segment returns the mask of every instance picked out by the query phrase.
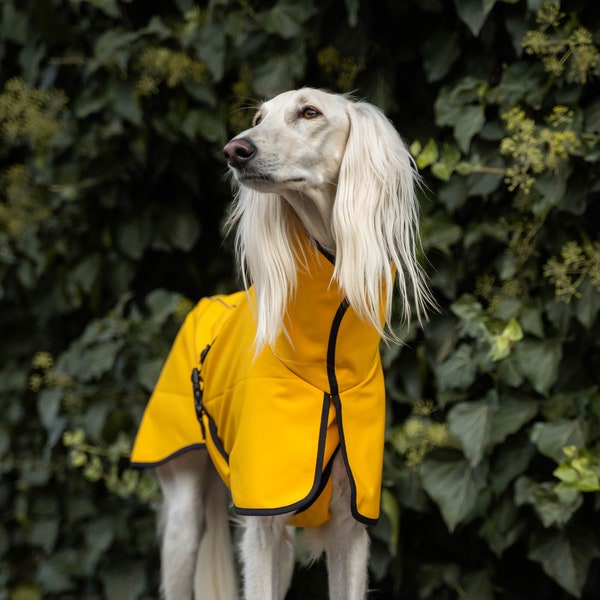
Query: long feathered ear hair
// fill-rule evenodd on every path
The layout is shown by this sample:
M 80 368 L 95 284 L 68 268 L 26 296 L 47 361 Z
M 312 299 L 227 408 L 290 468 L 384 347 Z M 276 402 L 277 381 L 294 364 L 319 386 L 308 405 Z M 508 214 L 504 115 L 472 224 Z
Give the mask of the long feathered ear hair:
M 336 244 L 335 279 L 357 314 L 372 325 L 385 339 L 396 339 L 391 327 L 394 285 L 396 279 L 402 306 L 401 313 L 404 320 L 409 322 L 411 317 L 411 301 L 419 321 L 433 302 L 417 257 L 419 241 L 418 206 L 415 191 L 418 178 L 413 160 L 406 146 L 390 122 L 378 108 L 362 101 L 347 104 L 347 112 L 350 122 L 350 130 L 340 170 L 337 193 L 333 210 L 332 228 Z M 382 318 L 388 328 L 382 327 Z

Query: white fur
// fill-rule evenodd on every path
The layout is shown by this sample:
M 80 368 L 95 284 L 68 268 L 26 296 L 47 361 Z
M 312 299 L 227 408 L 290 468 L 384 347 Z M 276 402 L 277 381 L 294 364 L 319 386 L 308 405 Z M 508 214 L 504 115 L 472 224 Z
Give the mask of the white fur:
M 294 236 L 300 227 L 335 256 L 334 278 L 356 312 L 385 338 L 395 337 L 391 328 L 394 282 L 396 279 L 403 317 L 408 321 L 413 310 L 420 319 L 431 300 L 416 256 L 419 237 L 414 165 L 406 146 L 381 111 L 366 103 L 312 89 L 306 88 L 281 94 L 260 106 L 253 127 L 238 135 L 225 148 L 235 180 L 239 185 L 228 224 L 236 229 L 236 246 L 246 285 L 254 284 L 256 292 L 257 350 L 274 342 L 280 333 L 287 303 L 296 290 L 296 265 L 304 259 L 295 254 Z M 165 600 L 192 600 L 192 580 L 196 572 L 195 600 L 232 600 L 237 597 L 233 563 L 230 552 L 223 487 L 204 451 L 195 451 L 177 457 L 157 470 L 166 501 L 163 510 L 162 587 Z M 324 526 L 306 535 L 315 556 L 325 551 L 328 563 L 330 599 L 338 600 L 365 600 L 367 587 L 368 536 L 365 527 L 353 519 L 350 508 L 350 487 L 340 452 L 333 466 L 332 519 Z M 294 563 L 292 540 L 287 523 L 290 515 L 246 518 L 240 549 L 245 600 L 282 600 L 290 584 Z M 247 160 L 239 149 L 242 142 L 254 149 Z M 382 311 L 388 329 L 380 327 Z

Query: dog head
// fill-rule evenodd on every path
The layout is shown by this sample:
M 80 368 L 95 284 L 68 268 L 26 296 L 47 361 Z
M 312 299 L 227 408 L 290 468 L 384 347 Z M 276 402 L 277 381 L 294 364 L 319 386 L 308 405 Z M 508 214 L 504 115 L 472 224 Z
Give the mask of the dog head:
M 415 194 L 416 170 L 408 149 L 390 122 L 380 110 L 366 102 L 356 102 L 347 97 L 309 88 L 281 93 L 259 107 L 251 127 L 232 139 L 224 148 L 230 169 L 239 187 L 229 223 L 235 225 L 238 253 L 247 284 L 254 283 L 257 292 L 258 344 L 273 343 L 280 329 L 285 307 L 295 288 L 297 259 L 294 255 L 294 238 L 301 229 L 336 256 L 334 278 L 357 313 L 386 337 L 380 318 L 390 325 L 394 279 L 398 285 L 404 318 L 410 319 L 412 305 L 419 316 L 424 313 L 429 296 L 416 256 L 418 237 L 418 206 Z
M 313 89 L 304 88 L 300 90 L 285 92 L 262 104 L 254 116 L 252 127 L 232 139 L 224 148 L 227 159 L 237 182 L 261 192 L 271 192 L 291 196 L 297 192 L 306 192 L 336 183 L 351 123 L 346 112 L 347 101 L 344 97 Z

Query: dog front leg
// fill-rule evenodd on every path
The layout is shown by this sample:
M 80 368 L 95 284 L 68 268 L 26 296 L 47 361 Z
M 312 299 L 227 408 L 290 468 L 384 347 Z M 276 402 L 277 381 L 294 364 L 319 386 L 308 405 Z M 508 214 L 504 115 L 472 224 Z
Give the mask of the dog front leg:
M 179 456 L 156 469 L 164 498 L 160 516 L 161 550 L 161 589 L 164 600 L 191 600 L 193 596 L 194 575 L 199 542 L 204 524 L 204 509 L 202 505 L 202 484 L 207 465 L 208 457 L 206 451 L 192 451 Z
M 327 549 L 327 556 L 329 583 L 329 594 L 330 600 L 365 600 L 367 591 L 367 567 L 369 551 L 369 540 L 367 532 L 364 526 L 355 522 L 350 524 L 351 530 L 335 535 L 335 543 L 330 543 Z
M 330 522 L 325 525 L 321 534 L 327 558 L 330 600 L 364 600 L 367 594 L 369 539 L 365 526 L 354 519 L 350 509 L 351 495 L 350 485 L 342 457 L 340 452 L 334 462 L 332 475 L 333 483 L 333 495 L 331 505 L 332 518 Z
M 294 564 L 293 547 L 290 530 L 286 525 L 289 515 L 262 517 L 247 517 L 240 547 L 243 568 L 244 594 L 244 600 L 283 600 L 291 582 Z

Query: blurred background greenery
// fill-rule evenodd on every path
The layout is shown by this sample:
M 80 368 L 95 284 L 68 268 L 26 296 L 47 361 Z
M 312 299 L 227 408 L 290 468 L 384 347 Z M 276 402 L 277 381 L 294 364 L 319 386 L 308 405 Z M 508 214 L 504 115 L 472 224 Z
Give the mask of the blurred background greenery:
M 426 266 L 441 309 L 422 330 L 404 331 L 405 346 L 383 348 L 389 399 L 382 516 L 372 533 L 371 598 L 492 600 L 598 598 L 600 542 L 600 141 L 600 3 L 581 0 L 545 3 L 541 0 L 210 0 L 2 0 L 0 18 L 0 600 L 77 599 L 157 599 L 158 563 L 154 514 L 160 496 L 152 474 L 129 471 L 127 457 L 143 408 L 177 329 L 187 311 L 201 296 L 239 288 L 229 240 L 224 239 L 222 224 L 231 195 L 221 150 L 228 137 L 248 126 L 256 101 L 304 84 L 354 94 L 383 108 L 407 141 L 423 175 L 422 222 Z M 290 598 L 325 599 L 323 566 L 310 573 L 299 565 Z

